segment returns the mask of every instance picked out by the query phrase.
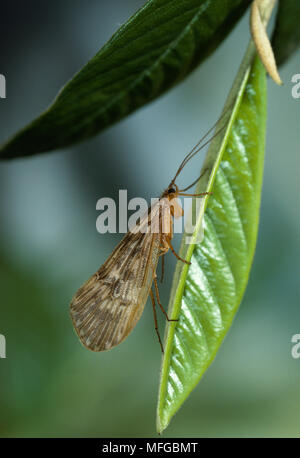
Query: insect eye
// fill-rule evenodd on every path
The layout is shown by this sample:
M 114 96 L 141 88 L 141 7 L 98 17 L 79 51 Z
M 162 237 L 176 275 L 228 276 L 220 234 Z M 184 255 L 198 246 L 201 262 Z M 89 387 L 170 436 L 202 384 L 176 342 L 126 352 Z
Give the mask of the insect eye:
M 175 193 L 176 192 L 174 188 L 169 188 L 168 190 L 168 194 Z

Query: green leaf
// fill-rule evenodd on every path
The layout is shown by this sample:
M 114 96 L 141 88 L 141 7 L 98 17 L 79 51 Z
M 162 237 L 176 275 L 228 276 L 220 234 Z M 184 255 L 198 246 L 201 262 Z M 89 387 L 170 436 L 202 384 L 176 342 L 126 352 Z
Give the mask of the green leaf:
M 275 30 L 272 39 L 272 44 L 276 59 L 277 64 L 281 65 L 286 62 L 289 57 L 299 48 L 300 42 L 300 29 L 299 25 L 300 21 L 300 0 L 281 0 L 279 4 L 276 20 Z
M 226 129 L 211 142 L 203 168 L 208 170 L 201 180 L 196 192 L 212 191 L 214 195 L 203 200 L 191 244 L 186 244 L 187 234 L 184 235 L 180 255 L 193 263 L 189 266 L 181 262 L 177 263 L 169 306 L 169 316 L 180 321 L 171 323 L 166 327 L 165 344 L 165 352 L 162 363 L 157 414 L 157 427 L 159 432 L 163 431 L 202 376 L 215 357 L 237 311 L 247 284 L 250 269 L 255 249 L 258 228 L 264 157 L 266 114 L 266 92 L 265 71 L 259 59 L 252 60 L 256 52 L 251 42 L 241 66 L 225 107 L 220 123 L 225 123 Z M 196 238 L 204 223 L 204 239 L 200 244 Z
M 148 0 L 143 7 L 124 24 L 95 56 L 60 92 L 52 105 L 38 118 L 19 132 L 0 148 L 0 158 L 11 158 L 35 154 L 67 146 L 86 139 L 98 133 L 105 128 L 118 121 L 138 108 L 151 101 L 182 80 L 220 44 L 250 4 L 250 0 Z

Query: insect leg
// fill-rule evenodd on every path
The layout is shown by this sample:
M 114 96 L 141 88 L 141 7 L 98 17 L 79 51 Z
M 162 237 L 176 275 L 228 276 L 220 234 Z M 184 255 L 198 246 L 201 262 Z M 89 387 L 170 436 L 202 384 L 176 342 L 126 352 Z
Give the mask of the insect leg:
M 195 197 L 202 196 L 213 195 L 213 193 L 211 192 L 205 192 L 197 194 L 184 193 L 180 192 L 177 194 L 181 196 L 186 196 Z
M 160 281 L 162 284 L 164 277 L 164 255 L 162 256 L 161 267 L 161 277 Z
M 168 246 L 171 250 L 172 252 L 178 260 L 180 260 L 185 263 L 189 265 L 191 265 L 191 262 L 185 260 L 178 255 L 175 251 L 171 243 L 171 241 L 169 237 L 165 237 L 165 241 Z
M 180 321 L 177 319 L 170 319 L 167 314 L 167 313 L 164 309 L 161 303 L 159 295 L 159 291 L 157 282 L 157 278 L 155 276 L 154 281 L 155 290 L 157 301 L 157 302 L 160 308 L 164 314 L 168 322 L 175 322 Z
M 156 311 L 155 307 L 156 307 L 154 295 L 151 289 L 150 290 L 150 295 L 152 303 L 153 311 L 154 316 L 155 328 L 158 338 L 161 348 L 162 353 L 164 353 L 164 350 L 162 342 L 160 336 L 158 328 L 157 318 Z

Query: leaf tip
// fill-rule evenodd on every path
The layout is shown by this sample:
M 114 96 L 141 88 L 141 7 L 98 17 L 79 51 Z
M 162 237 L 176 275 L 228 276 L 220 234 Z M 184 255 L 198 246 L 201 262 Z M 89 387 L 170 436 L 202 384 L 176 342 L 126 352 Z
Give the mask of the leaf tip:
M 250 24 L 251 32 L 257 51 L 264 66 L 266 70 L 275 83 L 281 86 L 283 84 L 277 69 L 276 61 L 274 55 L 270 41 L 266 32 L 266 17 L 270 15 L 275 3 L 274 0 L 265 1 L 264 3 L 259 0 L 254 0 L 251 7 Z

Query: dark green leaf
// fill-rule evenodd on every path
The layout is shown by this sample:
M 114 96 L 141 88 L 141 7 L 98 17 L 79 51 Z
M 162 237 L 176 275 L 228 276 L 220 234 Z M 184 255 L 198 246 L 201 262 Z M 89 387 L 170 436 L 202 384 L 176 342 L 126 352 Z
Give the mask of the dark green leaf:
M 274 33 L 272 38 L 272 42 L 277 64 L 281 65 L 299 48 L 300 42 L 300 0 L 280 0 Z
M 258 227 L 264 156 L 266 115 L 266 94 L 265 71 L 260 61 L 257 57 L 252 65 L 255 46 L 251 43 L 241 66 L 227 103 L 221 122 L 226 122 L 226 130 L 213 141 L 209 149 L 203 169 L 208 169 L 196 192 L 212 191 L 214 195 L 203 201 L 193 238 L 194 244 L 186 244 L 186 233 L 179 254 L 192 262 L 191 267 L 179 262 L 176 267 L 169 307 L 169 316 L 180 321 L 168 325 L 166 330 L 165 351 L 162 366 L 157 417 L 157 425 L 159 433 L 165 429 L 173 416 L 196 385 L 214 358 L 234 318 L 246 287 L 255 248 Z M 196 242 L 196 238 L 201 229 L 204 220 L 204 238 L 202 242 Z
M 62 90 L 50 108 L 6 143 L 0 150 L 0 158 L 11 158 L 39 153 L 63 147 L 88 138 L 94 135 L 160 95 L 183 79 L 198 65 L 220 44 L 250 3 L 250 0 L 149 0 L 139 11 L 122 26 L 96 55 Z

